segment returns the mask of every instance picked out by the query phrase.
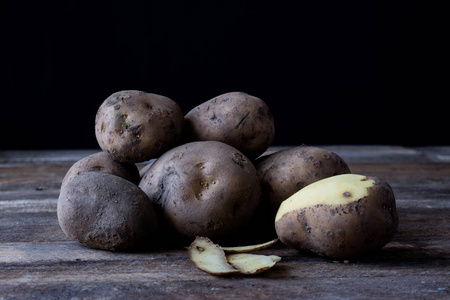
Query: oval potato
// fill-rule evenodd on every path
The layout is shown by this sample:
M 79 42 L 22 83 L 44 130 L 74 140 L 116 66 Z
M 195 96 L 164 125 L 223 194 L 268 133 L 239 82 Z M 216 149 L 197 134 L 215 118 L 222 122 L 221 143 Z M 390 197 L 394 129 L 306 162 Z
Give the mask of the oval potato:
M 102 152 L 95 153 L 81 159 L 71 166 L 63 179 L 61 188 L 63 188 L 76 176 L 82 173 L 91 171 L 95 171 L 102 172 L 118 176 L 123 178 L 135 184 L 139 184 L 140 178 L 139 172 L 137 166 L 134 164 L 128 163 L 124 163 L 113 160 L 107 153 L 102 151 Z
M 178 144 L 181 140 L 184 129 L 184 116 L 178 104 L 169 98 L 164 96 L 133 90 L 126 90 L 117 92 L 108 97 L 100 106 L 97 112 L 95 120 L 95 132 L 97 140 L 101 149 L 108 153 L 113 159 L 121 162 L 136 163 L 145 161 L 159 156 L 164 152 Z
M 255 167 L 240 151 L 229 145 L 214 141 L 202 141 L 189 143 L 173 148 L 156 160 L 142 178 L 139 186 L 149 197 L 161 211 L 162 218 L 174 231 L 187 238 L 194 238 L 198 236 L 204 236 L 209 238 L 222 237 L 234 232 L 246 223 L 251 217 L 260 202 L 261 196 L 261 190 Z
M 339 156 L 333 152 L 318 147 L 304 146 L 297 146 L 284 149 L 268 155 L 258 158 L 255 163 L 258 175 L 260 179 L 263 192 L 263 201 L 268 204 L 272 211 L 273 216 L 275 215 L 282 201 L 283 201 L 304 187 L 312 183 L 325 178 L 337 175 L 350 173 L 350 170 L 346 162 Z
M 190 141 L 205 141 L 210 140 L 219 141 L 231 145 L 240 151 L 250 159 L 254 159 L 263 153 L 270 146 L 273 141 L 275 133 L 275 129 L 273 116 L 269 108 L 265 102 L 258 98 L 242 92 L 230 92 L 216 97 L 201 104 L 194 108 L 185 115 L 186 125 L 186 133 Z
M 61 190 L 57 204 L 57 215 L 59 224 L 64 233 L 69 237 L 88 247 L 109 250 L 118 250 L 122 251 L 131 250 L 147 242 L 157 228 L 157 218 L 152 204 L 145 193 L 136 185 L 120 177 L 102 172 L 85 172 L 75 177 Z
M 282 202 L 275 219 L 275 228 L 281 242 L 297 250 L 311 252 L 318 255 L 342 259 L 346 259 L 362 255 L 380 249 L 392 238 L 398 227 L 398 217 L 394 195 L 392 189 L 386 181 L 380 178 L 353 174 L 344 174 L 331 177 L 312 183 Z

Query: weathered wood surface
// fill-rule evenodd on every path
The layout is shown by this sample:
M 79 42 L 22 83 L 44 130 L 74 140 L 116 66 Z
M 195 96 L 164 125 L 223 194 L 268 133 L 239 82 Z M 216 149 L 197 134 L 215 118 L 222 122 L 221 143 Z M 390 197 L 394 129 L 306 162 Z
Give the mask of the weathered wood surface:
M 270 271 L 256 276 L 238 276 L 222 277 L 212 276 L 196 269 L 189 260 L 185 249 L 164 250 L 144 253 L 118 253 L 89 249 L 69 240 L 60 229 L 56 217 L 56 206 L 61 180 L 70 166 L 77 160 L 96 151 L 0 151 L 0 299 L 207 299 L 211 298 L 228 299 L 409 299 L 450 299 L 450 147 L 434 147 L 408 148 L 384 146 L 321 146 L 339 154 L 348 162 L 353 173 L 381 176 L 390 183 L 396 196 L 400 222 L 398 232 L 392 241 L 376 254 L 367 258 L 350 261 L 334 261 L 316 257 L 303 255 L 278 243 L 261 253 L 280 255 L 283 260 Z

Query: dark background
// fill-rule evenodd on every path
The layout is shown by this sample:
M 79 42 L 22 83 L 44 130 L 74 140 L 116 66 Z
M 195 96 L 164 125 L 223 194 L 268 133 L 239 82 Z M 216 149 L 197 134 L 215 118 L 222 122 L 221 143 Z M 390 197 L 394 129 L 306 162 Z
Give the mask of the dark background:
M 225 92 L 242 91 L 263 99 L 271 108 L 276 124 L 275 145 L 376 144 L 389 144 L 410 146 L 450 144 L 447 131 L 449 127 L 447 102 L 449 98 L 448 50 L 445 46 L 448 39 L 447 12 L 442 6 L 445 1 L 212 1 L 32 1 L 2 1 L 0 8 L 1 66 L 1 92 L 0 141 L 1 149 L 40 149 L 97 148 L 94 131 L 94 119 L 98 106 L 111 94 L 120 90 L 135 89 L 168 96 L 179 104 L 185 114 L 195 106 Z

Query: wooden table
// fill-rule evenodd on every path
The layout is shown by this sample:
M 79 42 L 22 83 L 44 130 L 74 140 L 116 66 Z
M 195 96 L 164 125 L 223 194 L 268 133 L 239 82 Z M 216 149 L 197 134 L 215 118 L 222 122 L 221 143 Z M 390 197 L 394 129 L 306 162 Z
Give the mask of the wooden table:
M 372 257 L 353 261 L 335 261 L 301 254 L 279 243 L 260 252 L 282 256 L 282 261 L 271 270 L 256 276 L 239 276 L 221 277 L 213 276 L 196 269 L 189 260 L 185 249 L 179 249 L 141 253 L 119 253 L 89 249 L 67 238 L 59 227 L 56 216 L 57 199 L 62 178 L 75 161 L 98 150 L 58 151 L 0 151 L 0 299 L 130 299 L 134 298 L 163 299 L 257 299 L 261 298 L 272 299 L 450 299 L 450 147 L 432 147 L 410 148 L 386 146 L 321 146 L 337 153 L 347 161 L 353 173 L 383 177 L 390 183 L 396 196 L 400 222 L 398 232 L 392 241 Z

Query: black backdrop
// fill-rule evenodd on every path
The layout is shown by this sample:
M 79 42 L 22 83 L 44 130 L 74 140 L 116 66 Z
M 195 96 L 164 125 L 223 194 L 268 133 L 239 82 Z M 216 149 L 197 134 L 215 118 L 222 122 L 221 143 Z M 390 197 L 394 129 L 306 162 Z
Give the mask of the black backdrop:
M 448 90 L 448 51 L 445 47 L 448 35 L 445 9 L 441 6 L 445 1 L 271 1 L 36 1 L 2 1 L 0 8 L 1 58 L 1 149 L 38 149 L 95 148 L 94 119 L 97 108 L 106 97 L 119 90 L 134 89 L 165 95 L 177 101 L 185 113 L 198 104 L 225 92 L 243 91 L 265 100 L 274 114 L 276 125 L 275 145 L 377 144 L 414 145 L 449 144 L 446 101 L 450 100 Z

